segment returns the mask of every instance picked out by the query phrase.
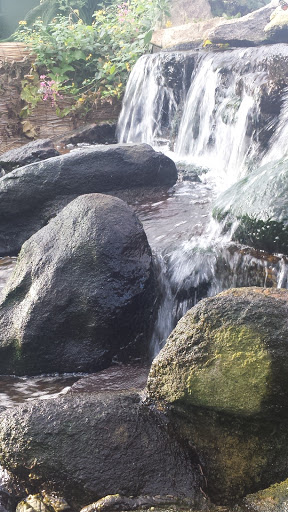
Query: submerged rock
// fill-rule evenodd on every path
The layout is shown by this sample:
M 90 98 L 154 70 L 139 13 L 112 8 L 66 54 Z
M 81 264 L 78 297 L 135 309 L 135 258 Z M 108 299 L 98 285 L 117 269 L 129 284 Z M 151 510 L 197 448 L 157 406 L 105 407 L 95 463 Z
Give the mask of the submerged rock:
M 280 252 L 288 255 L 288 160 L 287 160 L 274 161 L 263 166 L 253 172 L 233 185 L 219 196 L 214 205 L 213 215 L 220 221 L 224 220 L 227 227 L 237 220 L 238 224 L 232 237 L 241 243 L 250 245 L 257 249 L 262 249 L 272 253 Z
M 40 373 L 86 371 L 97 370 L 109 365 L 114 357 L 121 361 L 137 357 L 147 358 L 149 337 L 155 299 L 155 286 L 150 249 L 142 226 L 130 207 L 119 199 L 99 194 L 83 195 L 74 200 L 54 219 L 26 242 L 23 246 L 14 272 L 3 293 L 0 305 L 0 374 L 35 374 Z
M 179 444 L 168 433 L 166 425 L 160 414 L 143 404 L 137 394 L 124 395 L 119 393 L 114 396 L 86 394 L 79 396 L 67 396 L 53 400 L 20 406 L 0 416 L 0 462 L 30 488 L 43 486 L 59 492 L 71 505 L 84 506 L 110 494 L 119 494 L 123 496 L 156 495 L 171 495 L 189 499 L 195 507 L 201 509 L 205 501 L 200 491 L 202 480 L 198 466 L 193 466 Z
M 153 363 L 148 379 L 148 393 L 151 399 L 169 404 L 171 417 L 180 436 L 195 447 L 203 466 L 203 470 L 207 478 L 209 496 L 218 503 L 225 503 L 284 478 L 288 473 L 288 450 L 286 441 L 288 424 L 288 362 L 287 351 L 288 329 L 287 321 L 288 309 L 288 291 L 258 288 L 240 288 L 227 291 L 212 298 L 204 299 L 181 319 L 162 350 Z
M 99 146 L 73 151 L 67 154 L 17 169 L 0 179 L 0 255 L 14 255 L 18 253 L 24 241 L 41 228 L 65 206 L 79 195 L 90 193 L 115 191 L 139 187 L 173 185 L 177 179 L 177 172 L 174 162 L 161 153 L 155 151 L 147 144 L 118 144 L 109 146 Z
M 52 157 L 59 156 L 60 154 L 55 147 L 53 142 L 49 139 L 39 139 L 24 145 L 24 146 L 14 149 L 6 152 L 0 156 L 0 169 L 1 167 L 7 172 L 11 172 L 13 169 L 27 165 L 34 162 L 38 162 Z

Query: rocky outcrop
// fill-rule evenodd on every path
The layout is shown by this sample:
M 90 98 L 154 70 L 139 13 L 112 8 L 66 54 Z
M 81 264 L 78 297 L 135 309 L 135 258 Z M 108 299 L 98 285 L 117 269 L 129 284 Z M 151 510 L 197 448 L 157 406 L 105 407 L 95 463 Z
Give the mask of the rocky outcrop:
M 204 299 L 181 319 L 169 338 L 166 345 L 154 361 L 148 379 L 148 391 L 150 398 L 170 405 L 170 414 L 180 435 L 189 443 L 193 443 L 200 457 L 208 484 L 208 495 L 218 503 L 224 503 L 269 485 L 286 477 L 288 471 L 286 434 L 288 425 L 287 393 L 287 337 L 288 291 L 258 288 L 231 289 L 212 298 Z
M 232 237 L 241 243 L 250 245 L 257 249 L 263 249 L 271 253 L 283 253 L 288 254 L 288 204 L 287 195 L 288 159 L 269 163 L 261 167 L 236 183 L 218 197 L 214 205 L 213 214 L 219 221 L 225 221 L 227 227 L 237 220 L 238 224 L 237 228 Z
M 73 397 L 69 396 L 18 407 L 0 416 L 0 462 L 31 489 L 45 487 L 53 491 L 58 491 L 71 505 L 75 505 L 77 509 L 107 495 L 119 494 L 123 496 L 156 495 L 170 495 L 188 499 L 198 511 L 205 502 L 200 491 L 202 480 L 198 466 L 193 466 L 179 444 L 168 433 L 166 423 L 159 414 L 141 403 L 140 397 L 136 394 L 96 395 L 87 394 Z
M 211 41 L 212 45 L 205 47 L 219 50 L 225 45 L 233 47 L 258 46 L 265 44 L 287 42 L 287 32 L 280 27 L 277 30 L 274 26 L 273 30 L 264 30 L 270 22 L 270 18 L 273 14 L 275 10 L 275 3 L 271 2 L 269 4 L 240 18 L 235 19 L 215 18 L 209 20 L 197 22 L 190 22 L 179 26 L 158 30 L 153 34 L 152 43 L 156 46 L 163 48 L 186 49 L 204 45 L 205 40 Z
M 210 32 L 208 38 L 213 43 L 227 43 L 231 46 L 256 46 L 269 43 L 269 37 L 264 30 L 265 26 L 269 23 L 271 14 L 272 14 L 275 8 L 270 4 L 269 4 L 238 19 L 227 20 Z M 286 40 L 280 40 L 277 42 L 286 42 Z
M 23 245 L 15 270 L 2 295 L 0 306 L 0 374 L 35 374 L 39 373 L 88 371 L 100 369 L 110 364 L 113 358 L 124 361 L 136 357 L 147 358 L 150 328 L 155 304 L 155 286 L 152 268 L 151 252 L 142 226 L 131 209 L 121 200 L 100 194 L 82 195 L 69 204 L 55 219 L 33 236 Z
M 76 197 L 83 194 L 115 190 L 132 189 L 138 187 L 156 187 L 162 185 L 170 186 L 174 184 L 177 179 L 177 172 L 174 162 L 161 153 L 155 151 L 148 145 L 119 144 L 108 146 L 99 146 L 73 151 L 67 154 L 17 169 L 0 179 L 0 255 L 14 255 L 18 253 L 24 241 L 41 228 L 65 206 Z
M 161 29 L 154 32 L 152 38 L 151 43 L 157 47 L 164 48 L 188 49 L 201 46 L 206 39 L 208 39 L 210 33 L 213 28 L 223 23 L 223 18 L 213 18 L 204 21 L 184 23 L 185 24 L 169 28 Z
M 5 172 L 9 172 L 18 167 L 24 166 L 34 162 L 38 162 L 52 157 L 59 156 L 60 154 L 55 147 L 54 143 L 49 139 L 40 139 L 29 143 L 19 148 L 8 151 L 0 155 L 0 166 Z

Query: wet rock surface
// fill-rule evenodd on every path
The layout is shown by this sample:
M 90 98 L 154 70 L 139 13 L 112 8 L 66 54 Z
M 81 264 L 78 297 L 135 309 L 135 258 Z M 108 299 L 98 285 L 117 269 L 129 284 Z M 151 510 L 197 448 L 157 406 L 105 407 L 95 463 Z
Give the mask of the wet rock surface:
M 131 391 L 140 391 L 145 388 L 150 367 L 149 366 L 129 365 L 116 365 L 118 366 L 113 366 L 97 373 L 79 379 L 71 388 L 71 393 L 95 392 L 99 393 L 100 392 Z
M 165 419 L 161 419 L 161 415 L 144 405 L 137 394 L 117 394 L 113 396 L 86 394 L 76 396 L 65 396 L 55 400 L 17 407 L 10 412 L 0 416 L 0 460 L 13 474 L 18 476 L 28 487 L 39 487 L 44 484 L 55 491 L 61 489 L 61 495 L 68 500 L 69 504 L 86 505 L 109 494 L 120 494 L 124 496 L 155 495 L 173 495 L 183 498 L 189 498 L 196 508 L 202 509 L 204 500 L 199 488 L 202 480 L 198 467 L 190 462 L 180 446 L 168 433 Z M 31 470 L 34 476 L 31 481 Z
M 177 173 L 175 165 L 170 159 L 161 153 L 155 151 L 149 146 L 145 144 L 120 144 L 109 146 L 98 146 L 74 151 L 70 153 L 17 169 L 0 179 L 0 255 L 13 255 L 17 254 L 25 240 L 42 227 L 64 207 L 76 197 L 83 194 L 99 192 L 106 192 L 148 186 L 152 187 L 173 185 L 177 179 Z
M 137 357 L 147 357 L 150 326 L 155 305 L 155 287 L 150 249 L 142 226 L 129 206 L 117 198 L 98 194 L 80 196 L 65 208 L 59 215 L 24 244 L 12 278 L 5 289 L 0 306 L 0 349 L 1 355 L 0 370 L 2 374 L 15 373 L 19 375 L 58 372 L 91 371 L 108 366 L 115 357 L 121 361 Z

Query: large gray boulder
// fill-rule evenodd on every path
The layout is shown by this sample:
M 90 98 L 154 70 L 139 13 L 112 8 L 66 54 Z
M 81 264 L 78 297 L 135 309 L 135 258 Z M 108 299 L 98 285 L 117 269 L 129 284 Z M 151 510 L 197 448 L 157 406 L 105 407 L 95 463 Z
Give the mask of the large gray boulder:
M 114 191 L 139 187 L 152 187 L 173 185 L 177 179 L 177 172 L 174 162 L 161 153 L 154 151 L 149 145 L 119 144 L 108 146 L 99 146 L 73 151 L 71 153 L 49 159 L 42 162 L 31 164 L 15 170 L 0 179 L 0 255 L 14 255 L 18 253 L 24 241 L 41 228 L 65 206 L 77 196 L 89 193 Z
M 271 14 L 275 11 L 275 7 L 272 2 L 271 3 L 238 19 L 227 20 L 212 30 L 208 35 L 208 39 L 213 43 L 228 44 L 231 46 L 256 46 L 266 44 L 270 42 L 287 42 L 287 38 L 282 38 L 280 37 L 278 41 L 272 40 L 268 33 L 263 30 L 269 22 Z
M 237 221 L 237 228 L 232 237 L 241 243 L 250 245 L 257 249 L 262 249 L 272 253 L 283 253 L 288 254 L 288 159 L 278 161 L 274 161 L 263 166 L 234 184 L 220 195 L 215 202 L 213 212 L 214 217 L 220 221 L 225 221 L 225 225 L 229 228 L 232 223 Z
M 214 297 L 202 300 L 181 319 L 152 365 L 148 379 L 148 394 L 151 399 L 167 404 L 177 432 L 186 441 L 196 447 L 208 482 L 208 493 L 212 500 L 223 504 L 288 477 L 288 454 L 287 441 L 288 419 L 288 360 L 287 353 L 288 331 L 288 291 L 258 288 L 240 288 L 226 291 Z
M 114 357 L 124 361 L 131 358 L 147 356 L 150 330 L 155 304 L 155 286 L 150 249 L 142 226 L 130 207 L 119 199 L 99 194 L 82 195 L 69 204 L 56 218 L 29 239 L 23 246 L 14 272 L 3 293 L 0 305 L 0 374 L 38 374 L 44 372 L 67 372 L 96 370 L 109 365 Z
M 90 393 L 74 396 L 67 396 L 47 401 L 39 401 L 29 405 L 23 405 L 6 412 L 0 416 L 0 463 L 20 479 L 27 488 L 36 492 L 41 488 L 58 491 L 72 505 L 77 509 L 107 495 L 118 494 L 123 496 L 156 495 L 170 495 L 190 499 L 194 509 L 200 510 L 205 502 L 200 491 L 203 481 L 197 464 L 193 465 L 174 437 L 169 435 L 165 418 L 154 410 L 142 404 L 138 394 L 95 395 Z

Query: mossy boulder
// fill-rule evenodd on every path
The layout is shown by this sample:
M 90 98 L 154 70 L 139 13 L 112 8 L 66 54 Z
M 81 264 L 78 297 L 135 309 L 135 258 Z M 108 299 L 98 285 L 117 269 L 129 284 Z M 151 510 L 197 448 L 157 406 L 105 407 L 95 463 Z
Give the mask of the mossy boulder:
M 150 396 L 157 400 L 162 399 L 173 404 L 179 403 L 185 406 L 198 406 L 239 416 L 271 415 L 276 412 L 288 415 L 288 358 L 287 354 L 288 340 L 288 291 L 257 288 L 241 288 L 227 291 L 211 298 L 204 299 L 181 319 L 169 338 L 165 346 L 153 363 L 148 379 L 148 388 Z
M 194 447 L 199 456 L 207 482 L 206 491 L 214 503 L 229 503 L 287 477 L 288 473 L 288 450 L 287 443 L 288 421 L 288 359 L 287 354 L 288 332 L 288 291 L 262 288 L 240 288 L 230 290 L 213 297 L 202 300 L 181 319 L 167 341 L 166 345 L 154 361 L 148 379 L 148 396 L 162 407 L 165 403 L 169 405 L 169 416 L 180 438 L 189 445 Z
M 220 221 L 225 221 L 226 227 L 230 227 L 234 221 L 238 221 L 238 226 L 233 235 L 233 239 L 241 243 L 250 245 L 258 249 L 262 249 L 271 253 L 276 252 L 288 253 L 288 160 L 285 159 L 266 164 L 233 185 L 219 196 L 215 203 L 213 211 L 214 217 Z

